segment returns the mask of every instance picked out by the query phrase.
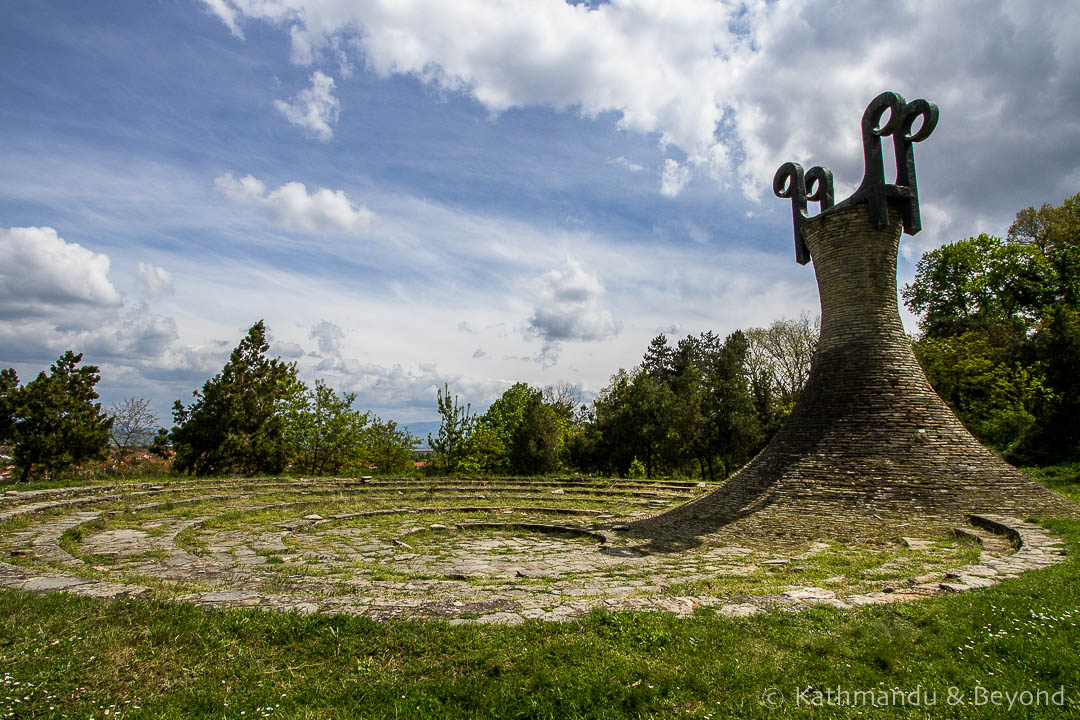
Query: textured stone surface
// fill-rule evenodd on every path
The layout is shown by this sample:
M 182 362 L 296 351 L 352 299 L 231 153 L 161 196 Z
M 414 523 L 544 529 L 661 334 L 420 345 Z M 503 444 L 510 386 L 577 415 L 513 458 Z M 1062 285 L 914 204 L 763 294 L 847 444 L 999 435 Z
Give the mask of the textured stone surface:
M 99 598 L 152 596 L 161 600 L 189 602 L 208 609 L 251 608 L 287 612 L 361 615 L 373 618 L 441 618 L 462 623 L 516 624 L 530 619 L 563 622 L 595 609 L 663 611 L 683 615 L 708 607 L 726 616 L 740 617 L 768 610 L 797 611 L 821 605 L 843 609 L 870 604 L 912 601 L 948 592 L 978 589 L 1062 561 L 1062 545 L 1038 526 L 994 514 L 962 520 L 962 534 L 980 546 L 979 561 L 961 565 L 973 553 L 946 540 L 927 541 L 913 535 L 905 545 L 894 541 L 874 567 L 819 581 L 798 573 L 820 555 L 844 551 L 834 543 L 810 542 L 777 548 L 771 543 L 706 543 L 674 550 L 656 549 L 649 543 L 617 533 L 602 543 L 588 533 L 550 533 L 552 518 L 527 515 L 525 508 L 554 515 L 559 523 L 581 522 L 580 529 L 596 528 L 597 509 L 563 506 L 595 492 L 622 496 L 628 505 L 612 507 L 618 520 L 630 520 L 648 509 L 634 504 L 636 492 L 666 492 L 673 503 L 701 492 L 696 486 L 655 483 L 623 489 L 567 480 L 559 506 L 494 506 L 436 506 L 418 481 L 368 482 L 361 491 L 341 481 L 266 481 L 252 484 L 272 494 L 232 492 L 227 503 L 217 499 L 217 481 L 129 491 L 140 503 L 88 505 L 74 500 L 101 496 L 100 489 L 69 489 L 2 501 L 19 523 L 0 523 L 0 547 L 13 562 L 0 564 L 0 587 L 40 593 L 63 592 Z M 386 498 L 389 487 L 423 500 L 424 507 L 373 507 L 367 497 Z M 215 518 L 247 513 L 266 518 L 274 521 L 215 525 Z M 432 521 L 466 510 L 501 522 Z M 408 552 L 392 543 L 396 535 L 422 530 Z M 487 488 L 493 494 L 515 494 L 521 489 L 515 481 Z M 193 499 L 212 499 L 198 508 L 186 506 Z M 850 548 L 869 560 L 865 544 Z M 298 575 L 281 574 L 294 566 L 304 571 Z M 304 520 L 316 510 L 324 520 Z M 30 548 L 30 556 L 11 552 Z
M 803 233 L 812 255 L 821 300 L 821 335 L 808 383 L 792 415 L 767 448 L 752 462 L 715 491 L 672 511 L 635 523 L 634 534 L 646 536 L 660 532 L 680 532 L 693 536 L 719 532 L 726 535 L 857 537 L 866 532 L 896 526 L 913 517 L 922 521 L 961 522 L 967 513 L 1005 513 L 1017 516 L 1072 516 L 1078 507 L 1017 471 L 978 443 L 929 385 L 905 335 L 898 311 L 896 288 L 896 257 L 901 230 L 899 212 L 891 212 L 892 223 L 884 231 L 873 230 L 866 206 L 857 205 L 814 218 L 804 224 Z

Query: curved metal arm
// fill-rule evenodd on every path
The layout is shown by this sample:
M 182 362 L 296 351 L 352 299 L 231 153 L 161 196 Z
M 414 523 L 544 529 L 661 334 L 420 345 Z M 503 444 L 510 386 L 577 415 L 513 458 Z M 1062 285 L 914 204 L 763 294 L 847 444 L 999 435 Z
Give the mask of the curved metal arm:
M 834 205 L 832 173 L 825 168 L 817 166 L 804 173 L 800 164 L 789 162 L 781 166 L 774 177 L 773 190 L 778 197 L 792 199 L 797 263 L 804 264 L 810 260 L 810 254 L 801 235 L 801 225 L 808 218 L 807 201 L 820 202 L 822 214 L 832 209 L 863 203 L 868 204 L 873 225 L 880 230 L 889 223 L 889 200 L 899 201 L 904 233 L 913 235 L 922 230 L 912 144 L 928 138 L 938 124 L 939 110 L 933 102 L 921 99 L 908 102 L 898 93 L 884 92 L 870 102 L 862 116 L 862 135 L 864 158 L 864 176 L 857 190 L 846 200 Z M 893 136 L 897 180 L 891 184 L 886 183 L 881 138 Z M 912 132 L 920 118 L 923 122 L 916 132 Z M 889 119 L 882 123 L 887 112 Z
M 792 202 L 796 261 L 800 264 L 806 265 L 811 259 L 810 252 L 801 235 L 801 228 L 804 221 L 810 218 L 807 208 L 808 201 L 819 202 L 822 212 L 833 206 L 833 180 L 831 171 L 820 166 L 816 166 L 805 172 L 799 163 L 789 162 L 781 166 L 774 176 L 773 185 L 774 193 L 780 198 L 791 198 Z
M 898 131 L 893 133 L 895 159 L 897 170 L 895 186 L 903 195 L 902 215 L 904 231 L 911 235 L 917 234 L 921 229 L 921 222 L 914 157 L 912 145 L 925 139 L 932 133 L 937 124 L 939 116 L 938 106 L 922 98 L 909 103 L 905 106 L 902 124 Z M 921 118 L 922 124 L 917 133 L 911 134 L 914 123 Z

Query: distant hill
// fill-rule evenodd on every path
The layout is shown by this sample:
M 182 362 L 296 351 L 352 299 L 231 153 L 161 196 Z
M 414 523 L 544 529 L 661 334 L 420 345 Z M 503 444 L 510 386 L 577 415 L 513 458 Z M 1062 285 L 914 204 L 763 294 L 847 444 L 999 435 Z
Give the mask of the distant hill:
M 427 434 L 437 435 L 441 422 L 439 421 L 428 421 L 426 422 L 416 422 L 405 424 L 407 431 L 418 438 L 418 443 L 427 446 Z

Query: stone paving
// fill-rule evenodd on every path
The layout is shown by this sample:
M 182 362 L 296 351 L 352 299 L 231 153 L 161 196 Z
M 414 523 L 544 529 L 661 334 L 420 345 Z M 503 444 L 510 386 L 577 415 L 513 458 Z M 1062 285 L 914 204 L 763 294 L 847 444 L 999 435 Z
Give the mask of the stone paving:
M 782 547 L 703 537 L 674 551 L 627 532 L 632 522 L 661 506 L 674 505 L 701 495 L 703 487 L 693 483 L 495 480 L 477 481 L 382 480 L 378 481 L 191 481 L 4 494 L 0 504 L 0 587 L 105 597 L 153 597 L 211 608 L 252 607 L 283 611 L 354 614 L 377 618 L 446 618 L 452 623 L 518 624 L 528 619 L 565 621 L 594 609 L 667 611 L 682 615 L 710 607 L 727 616 L 745 616 L 776 608 L 795 612 L 820 605 L 844 608 L 917 599 L 986 586 L 1062 561 L 1062 546 L 1037 525 L 994 515 L 975 516 L 950 539 L 908 524 L 889 542 L 855 548 L 822 541 Z M 849 556 L 860 564 L 843 569 Z

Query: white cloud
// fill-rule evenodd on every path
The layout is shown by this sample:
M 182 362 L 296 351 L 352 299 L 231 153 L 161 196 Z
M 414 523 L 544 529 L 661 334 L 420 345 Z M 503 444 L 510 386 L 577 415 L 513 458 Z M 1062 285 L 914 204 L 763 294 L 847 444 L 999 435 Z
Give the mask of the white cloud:
M 238 180 L 229 172 L 213 180 L 215 187 L 230 200 L 239 203 L 253 203 L 261 206 L 270 218 L 285 228 L 311 234 L 328 234 L 338 232 L 356 234 L 369 228 L 375 214 L 364 206 L 354 206 L 344 191 L 321 188 L 311 194 L 301 182 L 290 182 L 268 193 L 265 184 L 250 174 Z
M 285 227 L 309 233 L 324 233 L 338 231 L 353 233 L 368 228 L 374 213 L 364 208 L 355 208 L 343 191 L 321 188 L 310 195 L 303 183 L 291 182 L 268 194 L 266 201 L 270 216 Z
M 220 18 L 233 35 L 239 38 L 243 39 L 243 34 L 237 22 L 237 10 L 232 7 L 227 0 L 204 0 L 205 3 L 212 12 Z
M 666 326 L 657 328 L 655 332 L 664 334 L 670 338 L 676 338 L 683 334 L 683 328 L 681 324 L 676 322 Z
M 110 260 L 108 256 L 87 249 L 76 243 L 67 243 L 52 227 L 14 227 L 0 230 L 0 317 L 9 319 L 45 314 L 57 308 L 98 308 L 117 307 L 121 302 L 121 297 L 108 278 Z
M 16 367 L 23 378 L 28 380 L 67 350 L 84 354 L 84 363 L 100 366 L 102 379 L 98 389 L 106 403 L 125 395 L 152 396 L 160 413 L 166 405 L 161 394 L 188 395 L 215 367 L 219 369 L 229 349 L 222 347 L 200 348 L 182 344 L 176 320 L 157 311 L 145 301 L 124 299 L 109 280 L 110 256 L 61 239 L 53 228 L 0 228 L 0 352 L 6 365 Z M 146 286 L 148 298 L 165 293 L 171 286 L 171 274 L 149 263 L 138 263 L 135 277 Z
M 498 397 L 511 383 L 504 380 L 480 378 L 464 378 L 460 374 L 441 372 L 435 364 L 419 363 L 414 369 L 396 363 L 388 366 L 352 358 L 330 357 L 322 360 L 312 371 L 314 376 L 323 378 L 338 391 L 357 393 L 356 407 L 375 409 L 377 413 L 400 411 L 415 413 L 434 407 L 437 390 L 442 390 L 445 384 L 449 385 L 451 393 L 462 396 L 462 404 L 469 402 L 476 408 L 484 407 Z
M 691 173 L 689 168 L 682 166 L 675 160 L 668 158 L 665 161 L 661 177 L 661 195 L 671 198 L 677 196 L 684 188 L 690 179 Z
M 375 4 L 328 3 L 317 0 L 281 0 L 272 4 L 256 0 L 220 0 L 208 6 L 234 27 L 239 15 L 288 26 L 295 62 L 309 65 L 325 55 L 333 57 L 343 37 L 362 50 L 365 64 L 381 75 L 409 74 L 448 90 L 468 92 L 493 113 L 534 103 L 578 110 L 589 117 L 613 110 L 619 114 L 621 128 L 660 135 L 662 143 L 676 144 L 704 162 L 725 109 L 714 74 L 724 70 L 724 59 L 734 53 L 743 40 L 729 29 L 737 20 L 738 9 L 708 0 L 688 0 L 674 5 L 616 2 L 594 8 L 557 1 L 510 4 L 487 2 L 422 2 Z
M 981 213 L 1005 225 L 1018 204 L 1013 188 L 1028 188 L 1020 204 L 1060 199 L 1076 190 L 1068 181 L 1080 150 L 1080 100 L 1074 80 L 1080 73 L 1080 4 L 1069 0 L 1030 2 L 925 3 L 914 0 L 846 6 L 841 14 L 826 0 L 792 0 L 744 2 L 615 0 L 593 7 L 556 0 L 521 3 L 425 0 L 403 3 L 346 3 L 327 0 L 205 0 L 231 29 L 241 17 L 266 21 L 289 29 L 294 61 L 305 65 L 337 57 L 343 48 L 358 48 L 365 66 L 382 75 L 407 74 L 448 91 L 466 93 L 495 114 L 512 107 L 541 106 L 577 111 L 588 118 L 613 111 L 623 129 L 655 135 L 662 146 L 677 145 L 688 157 L 660 189 L 674 193 L 686 168 L 701 168 L 722 185 L 736 184 L 752 200 L 767 196 L 775 168 L 789 160 L 832 167 L 840 199 L 857 185 L 862 172 L 858 121 L 868 101 L 884 89 L 936 100 L 942 107 L 942 122 L 934 136 L 934 154 L 921 153 L 932 182 L 919 181 L 956 209 L 956 221 L 964 224 Z M 975 183 L 970 178 L 996 177 L 1001 166 L 1011 168 L 1013 183 Z
M 607 161 L 610 164 L 618 165 L 632 172 L 640 172 L 644 170 L 644 166 L 638 163 L 632 161 L 621 155 L 616 157 L 612 158 Z
M 157 298 L 174 293 L 173 277 L 171 273 L 152 264 L 139 261 L 137 265 L 136 276 L 146 295 L 152 298 Z
M 311 76 L 311 87 L 301 91 L 290 102 L 275 100 L 274 104 L 278 111 L 292 124 L 310 131 L 320 140 L 327 141 L 333 136 L 332 125 L 337 124 L 340 108 L 340 101 L 333 94 L 335 84 L 332 78 L 317 70 Z
M 260 202 L 265 201 L 266 185 L 250 174 L 238 180 L 229 173 L 214 179 L 215 187 L 229 199 L 237 203 L 252 202 Z
M 538 281 L 541 298 L 528 321 L 528 331 L 550 344 L 568 340 L 592 341 L 603 340 L 617 335 L 621 329 L 621 323 L 617 322 L 609 311 L 601 306 L 600 302 L 604 289 L 598 278 L 584 269 L 575 259 L 567 258 L 562 266 L 545 273 Z
M 291 360 L 300 358 L 304 356 L 305 352 L 300 344 L 281 341 L 273 341 L 271 344 L 271 353 L 286 359 Z
M 340 357 L 342 353 L 342 342 L 345 336 L 344 332 L 340 326 L 324 319 L 310 329 L 309 334 L 310 338 L 316 340 L 319 351 L 324 354 L 336 357 Z

